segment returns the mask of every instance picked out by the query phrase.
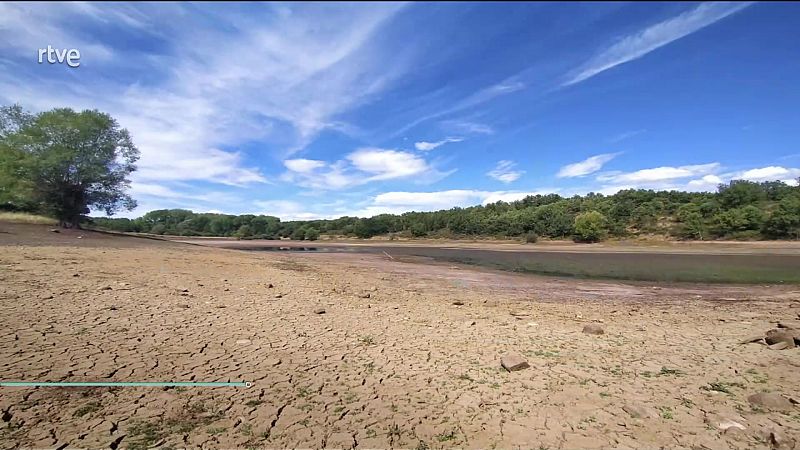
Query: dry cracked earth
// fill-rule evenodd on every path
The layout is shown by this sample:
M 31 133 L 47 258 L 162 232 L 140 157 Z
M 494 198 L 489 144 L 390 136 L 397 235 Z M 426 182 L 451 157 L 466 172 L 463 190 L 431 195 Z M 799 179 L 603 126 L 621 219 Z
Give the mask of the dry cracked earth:
M 800 383 L 800 348 L 777 351 L 760 344 L 738 344 L 743 338 L 775 327 L 775 321 L 799 319 L 800 289 L 790 286 L 653 285 L 522 276 L 453 266 L 392 261 L 371 255 L 253 253 L 82 232 L 49 233 L 41 228 L 0 226 L 0 377 L 4 381 L 250 381 L 252 387 L 182 388 L 0 388 L 0 444 L 4 448 L 526 448 L 800 448 L 800 408 L 794 403 Z M 531 367 L 508 373 L 499 363 L 506 353 L 519 353 Z M 762 391 L 782 395 L 783 403 L 752 404 L 747 398 Z M 600 325 L 604 335 L 582 333 L 586 324 Z

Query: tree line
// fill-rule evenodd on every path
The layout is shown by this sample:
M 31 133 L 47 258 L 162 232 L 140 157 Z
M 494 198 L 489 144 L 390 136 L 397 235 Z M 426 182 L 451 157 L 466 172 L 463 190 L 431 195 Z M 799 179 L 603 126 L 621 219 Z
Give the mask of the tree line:
M 719 186 L 717 192 L 697 192 L 638 190 L 624 190 L 609 196 L 593 193 L 583 196 L 563 197 L 556 194 L 528 196 L 518 201 L 492 203 L 487 205 L 428 212 L 410 212 L 398 215 L 384 214 L 368 218 L 346 217 L 331 220 L 283 221 L 276 217 L 259 215 L 232 215 L 199 213 L 178 209 L 152 211 L 137 219 L 94 218 L 94 225 L 111 230 L 185 236 L 226 236 L 247 239 L 275 239 L 282 238 L 316 240 L 320 234 L 364 238 L 384 235 L 400 238 L 444 238 L 479 237 L 520 238 L 534 243 L 539 237 L 554 239 L 571 239 L 582 242 L 595 242 L 611 237 L 632 237 L 646 235 L 661 235 L 684 239 L 800 239 L 800 188 L 780 181 L 758 182 L 736 180 Z

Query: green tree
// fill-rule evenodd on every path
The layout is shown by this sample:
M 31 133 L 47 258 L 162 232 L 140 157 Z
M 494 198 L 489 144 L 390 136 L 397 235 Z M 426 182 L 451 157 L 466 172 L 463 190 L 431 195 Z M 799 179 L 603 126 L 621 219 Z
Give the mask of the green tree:
M 574 222 L 575 240 L 581 242 L 597 242 L 603 239 L 607 235 L 606 223 L 606 219 L 599 211 L 591 211 L 577 215 Z
M 305 230 L 305 236 L 304 234 L 305 239 L 310 241 L 314 241 L 318 239 L 320 235 L 320 233 L 316 228 L 310 227 Z
M 303 227 L 298 227 L 291 233 L 290 238 L 293 240 L 304 240 L 305 238 L 306 233 L 306 229 Z
M 235 237 L 240 238 L 244 238 L 252 236 L 252 231 L 250 225 L 241 225 L 238 229 L 234 234 Z
M 0 146 L 9 150 L 2 152 L 7 156 L 11 154 L 25 155 L 19 174 L 30 182 L 31 198 L 46 212 L 57 218 L 63 227 L 79 227 L 81 217 L 89 212 L 90 208 L 102 210 L 111 215 L 123 208 L 132 210 L 137 204 L 125 191 L 130 183 L 127 177 L 136 169 L 135 164 L 140 155 L 133 143 L 127 130 L 120 128 L 118 124 L 110 115 L 94 110 L 76 112 L 68 108 L 57 109 L 26 117 L 17 106 L 0 110 Z
M 787 197 L 780 201 L 776 209 L 764 224 L 764 232 L 769 236 L 779 238 L 788 238 L 800 239 L 800 194 L 792 197 Z

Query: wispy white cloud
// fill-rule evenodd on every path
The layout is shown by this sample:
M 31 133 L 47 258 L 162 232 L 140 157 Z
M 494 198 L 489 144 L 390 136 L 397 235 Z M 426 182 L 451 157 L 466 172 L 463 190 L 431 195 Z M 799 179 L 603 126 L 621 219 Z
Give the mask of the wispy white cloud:
M 632 61 L 676 40 L 691 34 L 749 6 L 753 2 L 706 2 L 693 9 L 644 29 L 635 34 L 626 37 L 598 53 L 588 61 L 568 75 L 562 86 L 567 86 L 584 81 L 600 73 L 625 63 Z
M 731 178 L 736 179 L 740 179 L 754 181 L 766 181 L 785 180 L 792 181 L 800 176 L 800 168 L 788 168 L 780 166 L 767 166 L 769 167 L 755 168 L 735 173 L 730 175 Z
M 607 142 L 611 144 L 615 144 L 631 138 L 646 132 L 648 130 L 642 129 L 639 130 L 629 131 L 621 133 L 607 140 Z
M 504 183 L 510 183 L 516 181 L 526 172 L 521 170 L 514 170 L 516 163 L 509 160 L 501 160 L 496 164 L 495 168 L 487 173 L 489 177 Z
M 414 144 L 416 149 L 420 151 L 429 151 L 439 147 L 447 143 L 453 143 L 462 142 L 464 138 L 456 137 L 451 138 L 446 138 L 442 140 L 434 142 L 421 141 Z
M 617 153 L 608 153 L 596 155 L 579 162 L 566 165 L 560 169 L 556 176 L 559 178 L 568 178 L 585 176 L 598 171 L 608 162 L 620 154 L 619 152 Z
M 420 155 L 399 150 L 364 147 L 347 154 L 343 159 L 330 163 L 316 160 L 296 159 L 283 161 L 288 170 L 281 178 L 285 181 L 293 183 L 305 188 L 328 190 L 340 190 L 373 182 L 398 179 L 413 179 L 416 183 L 434 182 L 452 173 L 439 171 Z
M 677 167 L 665 166 L 655 168 L 643 169 L 631 172 L 620 172 L 603 174 L 597 177 L 598 181 L 614 183 L 625 183 L 642 184 L 660 182 L 704 176 L 718 172 L 721 167 L 720 163 L 715 162 L 706 164 L 681 166 Z
M 444 129 L 455 133 L 466 134 L 494 134 L 495 130 L 488 124 L 464 120 L 452 119 L 454 120 L 445 120 L 440 122 L 439 125 Z

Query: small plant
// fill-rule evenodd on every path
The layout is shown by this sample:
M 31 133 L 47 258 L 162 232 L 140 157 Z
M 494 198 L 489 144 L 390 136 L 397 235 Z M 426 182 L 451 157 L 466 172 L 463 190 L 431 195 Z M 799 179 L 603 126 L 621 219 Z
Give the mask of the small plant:
M 525 242 L 528 243 L 534 243 L 538 242 L 539 237 L 537 233 L 533 232 L 528 232 L 525 236 Z
M 733 382 L 729 382 L 717 381 L 701 387 L 702 390 L 720 392 L 728 394 L 732 394 L 730 387 L 737 387 L 741 388 L 744 387 L 741 383 Z
M 659 373 L 660 376 L 672 375 L 677 376 L 685 375 L 685 372 L 682 371 L 678 369 L 671 369 L 666 367 L 662 367 Z
M 252 436 L 253 433 L 252 428 L 252 424 L 248 423 L 246 423 L 241 426 L 239 430 L 240 433 L 245 436 Z
M 416 447 L 415 450 L 429 450 L 429 446 L 424 441 L 420 441 Z
M 262 401 L 257 399 L 253 399 L 246 402 L 245 405 L 249 407 L 255 407 L 260 405 L 264 402 Z
M 660 406 L 659 409 L 661 413 L 661 417 L 668 420 L 672 420 L 673 418 L 673 412 L 671 408 L 667 406 Z
M 600 397 L 605 398 L 610 397 L 610 394 L 607 392 L 604 391 L 599 393 Z
M 149 448 L 156 444 L 163 436 L 163 432 L 158 425 L 148 422 L 137 421 L 132 423 L 127 432 L 127 450 L 144 450 Z
M 437 436 L 437 440 L 440 442 L 444 442 L 452 440 L 456 438 L 456 431 L 454 430 L 449 431 L 451 432 L 446 433 L 442 433 L 438 435 Z
M 87 414 L 92 413 L 101 409 L 101 403 L 94 401 L 86 404 L 79 408 L 73 413 L 73 417 L 81 417 Z
M 681 401 L 682 405 L 687 408 L 692 408 L 694 405 L 693 401 L 689 399 L 685 398 L 682 398 Z
M 369 428 L 366 431 L 366 436 L 370 438 L 375 437 L 377 436 L 377 432 L 373 429 Z
M 399 439 L 402 435 L 403 432 L 399 425 L 395 424 L 393 424 L 389 427 L 388 434 L 391 437 L 396 437 Z
M 374 370 L 374 362 L 370 362 L 364 365 L 366 371 L 371 374 Z
M 222 427 L 218 427 L 214 428 L 208 428 L 207 430 L 208 434 L 213 435 L 221 434 L 225 432 L 226 430 L 226 428 Z
M 373 345 L 374 343 L 375 342 L 373 337 L 369 335 L 364 335 L 366 336 L 361 336 L 359 339 L 360 342 L 365 345 Z
M 459 375 L 458 379 L 473 382 L 471 381 L 475 381 L 466 373 Z

